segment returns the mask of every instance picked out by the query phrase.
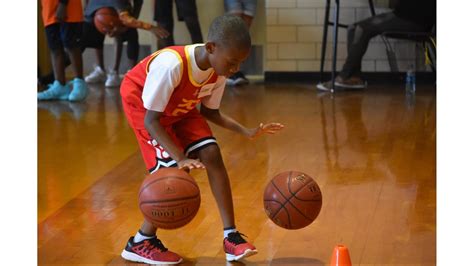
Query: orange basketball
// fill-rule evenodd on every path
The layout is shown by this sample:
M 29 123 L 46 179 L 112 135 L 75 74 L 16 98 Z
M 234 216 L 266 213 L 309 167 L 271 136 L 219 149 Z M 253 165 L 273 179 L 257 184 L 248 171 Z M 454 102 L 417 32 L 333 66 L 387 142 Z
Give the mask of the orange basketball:
M 123 32 L 126 28 L 125 27 L 120 20 L 118 14 L 114 8 L 108 7 L 98 9 L 95 13 L 94 18 L 94 24 L 98 31 L 104 34 L 108 34 L 109 33 L 116 27 L 121 30 L 119 30 L 119 32 Z
M 201 198 L 199 188 L 195 181 L 189 174 L 182 170 L 175 168 L 162 168 L 146 177 L 141 186 L 139 193 L 139 206 L 146 220 L 158 228 L 167 229 L 173 229 L 181 227 L 190 222 L 195 216 L 199 210 Z
M 267 215 L 274 223 L 281 227 L 288 229 L 299 229 L 308 226 L 316 219 L 320 212 L 322 204 L 322 195 L 319 186 L 309 175 L 296 171 L 288 171 L 276 175 L 266 187 L 264 194 L 264 208 Z

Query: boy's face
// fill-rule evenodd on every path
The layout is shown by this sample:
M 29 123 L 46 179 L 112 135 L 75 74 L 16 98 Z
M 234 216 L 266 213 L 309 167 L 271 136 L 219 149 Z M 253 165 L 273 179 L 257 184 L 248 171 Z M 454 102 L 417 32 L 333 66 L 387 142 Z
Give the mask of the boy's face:
M 230 47 L 225 47 L 222 45 L 211 42 L 207 42 L 206 45 L 206 49 L 209 54 L 209 61 L 212 67 L 215 71 L 217 75 L 220 75 L 228 77 L 239 71 L 240 65 L 248 56 L 250 52 L 250 48 L 238 48 L 234 46 Z

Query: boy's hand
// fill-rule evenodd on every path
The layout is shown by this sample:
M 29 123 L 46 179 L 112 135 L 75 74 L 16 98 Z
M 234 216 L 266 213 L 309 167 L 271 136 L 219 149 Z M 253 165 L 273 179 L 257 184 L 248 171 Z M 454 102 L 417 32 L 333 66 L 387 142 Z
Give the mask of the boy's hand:
M 66 19 L 66 5 L 60 2 L 56 10 L 56 16 L 57 20 L 61 23 L 62 22 Z
M 259 127 L 255 128 L 249 130 L 248 137 L 251 139 L 255 139 L 261 135 L 264 134 L 273 134 L 280 130 L 284 128 L 284 125 L 283 125 L 279 123 L 270 123 L 266 124 L 260 123 Z
M 107 32 L 107 35 L 112 38 L 117 37 L 117 36 L 122 34 L 123 33 L 127 30 L 127 28 L 123 26 L 115 26 L 111 31 Z
M 191 170 L 192 169 L 204 169 L 205 167 L 202 163 L 198 161 L 193 159 L 186 158 L 182 160 L 178 162 L 177 161 L 178 167 L 179 169 L 183 169 L 183 168 Z
M 165 38 L 169 36 L 169 32 L 167 30 L 160 26 L 152 26 L 150 29 L 151 32 L 159 39 Z

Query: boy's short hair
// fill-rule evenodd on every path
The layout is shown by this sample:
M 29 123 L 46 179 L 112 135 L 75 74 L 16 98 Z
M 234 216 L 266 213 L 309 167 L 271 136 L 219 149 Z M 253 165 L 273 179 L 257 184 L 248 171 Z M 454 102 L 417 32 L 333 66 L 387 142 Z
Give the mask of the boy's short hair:
M 211 23 L 209 30 L 208 36 L 208 40 L 228 47 L 233 46 L 231 47 L 243 48 L 247 49 L 251 47 L 251 40 L 249 32 L 247 27 L 244 21 L 240 17 L 233 15 L 228 14 L 217 17 Z

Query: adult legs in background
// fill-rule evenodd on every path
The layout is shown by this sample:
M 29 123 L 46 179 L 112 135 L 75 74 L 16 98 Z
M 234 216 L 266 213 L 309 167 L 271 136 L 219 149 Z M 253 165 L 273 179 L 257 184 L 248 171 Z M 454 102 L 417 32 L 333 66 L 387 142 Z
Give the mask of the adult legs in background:
M 178 20 L 180 21 L 184 21 L 188 30 L 190 34 L 192 43 L 202 43 L 203 39 L 197 12 L 196 0 L 175 0 L 177 8 Z
M 158 49 L 161 49 L 170 46 L 174 45 L 173 31 L 174 27 L 173 14 L 173 5 L 172 0 L 155 0 L 155 4 L 154 19 L 158 24 L 167 30 L 171 34 L 167 37 L 162 39 L 158 39 L 157 43 Z
M 225 0 L 224 3 L 226 13 L 232 14 L 241 17 L 244 21 L 249 29 L 251 25 L 256 12 L 256 7 L 257 3 L 256 0 Z M 226 80 L 226 83 L 233 86 L 249 84 L 249 80 L 245 76 L 243 72 L 239 71 L 233 75 Z
M 119 72 L 120 68 L 121 58 L 123 47 L 123 42 L 127 42 L 127 51 L 128 65 L 133 67 L 137 64 L 139 51 L 138 33 L 137 29 L 130 28 L 122 34 L 114 38 L 115 44 L 115 59 L 113 68 L 107 75 L 107 79 L 105 83 L 105 87 L 116 87 L 120 85 L 120 81 Z
M 342 70 L 339 74 L 341 78 L 346 79 L 352 76 L 360 76 L 361 72 L 361 64 L 363 56 L 367 50 L 370 39 L 386 31 L 410 31 L 415 32 L 424 30 L 422 26 L 410 21 L 398 17 L 392 12 L 378 15 L 367 19 L 352 25 L 348 29 L 348 55 Z

